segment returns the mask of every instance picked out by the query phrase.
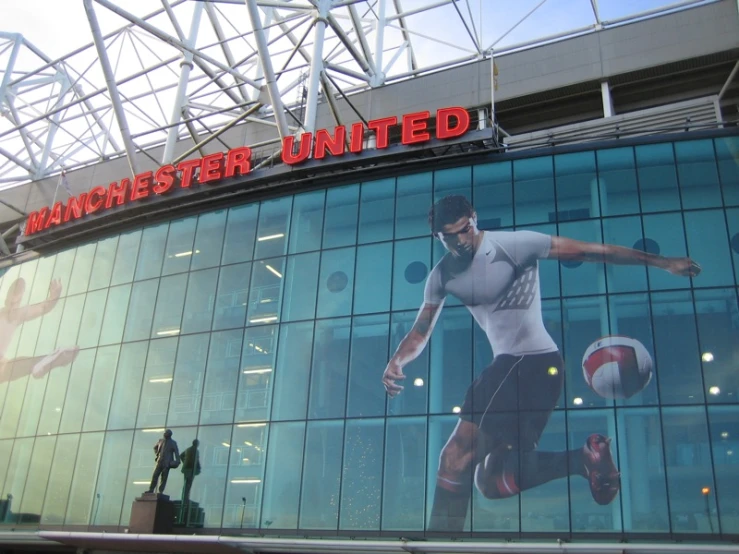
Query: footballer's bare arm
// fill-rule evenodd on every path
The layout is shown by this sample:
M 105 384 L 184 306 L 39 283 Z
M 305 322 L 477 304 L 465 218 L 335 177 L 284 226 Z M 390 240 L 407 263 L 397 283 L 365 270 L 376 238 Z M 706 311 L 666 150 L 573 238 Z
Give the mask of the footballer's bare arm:
M 626 265 L 645 265 L 660 268 L 673 274 L 684 276 L 697 276 L 701 271 L 700 265 L 688 257 L 667 257 L 653 254 L 639 250 L 613 245 L 579 241 L 565 237 L 553 236 L 549 257 L 554 259 L 593 262 Z
M 424 303 L 421 307 L 412 328 L 401 341 L 396 351 L 388 363 L 382 377 L 383 384 L 388 395 L 392 397 L 400 393 L 405 388 L 395 382 L 405 380 L 403 372 L 403 367 L 418 357 L 426 345 L 435 325 L 444 302 L 440 304 L 434 304 Z

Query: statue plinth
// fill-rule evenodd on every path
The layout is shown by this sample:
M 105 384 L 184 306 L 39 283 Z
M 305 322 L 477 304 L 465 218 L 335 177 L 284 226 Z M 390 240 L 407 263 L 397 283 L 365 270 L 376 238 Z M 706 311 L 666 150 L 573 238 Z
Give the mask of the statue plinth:
M 172 533 L 175 517 L 175 504 L 169 500 L 169 496 L 161 493 L 144 493 L 134 501 L 131 512 L 129 528 L 129 533 L 144 534 L 167 534 Z

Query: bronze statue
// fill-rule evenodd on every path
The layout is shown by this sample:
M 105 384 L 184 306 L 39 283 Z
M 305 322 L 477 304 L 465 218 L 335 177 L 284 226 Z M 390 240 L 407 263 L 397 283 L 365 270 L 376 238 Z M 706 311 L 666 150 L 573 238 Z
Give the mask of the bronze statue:
M 182 498 L 183 505 L 189 501 L 190 491 L 195 477 L 201 473 L 201 467 L 199 459 L 199 452 L 198 450 L 199 442 L 196 438 L 189 447 L 183 452 L 181 457 L 182 463 L 182 468 L 181 470 L 184 476 L 184 482 Z
M 164 433 L 163 438 L 159 440 L 154 447 L 156 466 L 152 478 L 148 493 L 153 493 L 158 481 L 161 475 L 161 482 L 159 486 L 159 493 L 163 493 L 166 486 L 169 470 L 180 466 L 180 456 L 177 444 L 172 438 L 172 431 L 168 429 Z

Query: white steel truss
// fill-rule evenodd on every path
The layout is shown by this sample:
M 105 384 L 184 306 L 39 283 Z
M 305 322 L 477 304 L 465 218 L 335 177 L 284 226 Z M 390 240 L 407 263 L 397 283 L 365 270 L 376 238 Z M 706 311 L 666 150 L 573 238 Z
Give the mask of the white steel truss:
M 584 16 L 561 28 L 547 27 L 547 34 L 537 31 L 520 32 L 533 18 L 558 0 L 522 0 L 504 5 L 501 0 L 163 0 L 141 4 L 155 10 L 141 14 L 131 13 L 131 3 L 120 0 L 83 0 L 93 42 L 58 58 L 50 57 L 19 34 L 0 31 L 0 189 L 124 155 L 133 174 L 143 154 L 159 165 L 182 159 L 238 124 L 275 126 L 279 137 L 314 130 L 318 105 L 324 101 L 338 118 L 334 99 L 463 63 L 474 61 L 666 12 L 718 0 L 681 0 L 649 11 L 603 20 L 604 0 L 582 0 Z M 99 16 L 116 18 L 122 26 L 103 34 Z M 196 146 L 175 157 L 176 143 L 188 136 Z M 156 160 L 149 151 L 156 146 L 163 147 Z M 505 10 L 507 19 L 497 16 Z

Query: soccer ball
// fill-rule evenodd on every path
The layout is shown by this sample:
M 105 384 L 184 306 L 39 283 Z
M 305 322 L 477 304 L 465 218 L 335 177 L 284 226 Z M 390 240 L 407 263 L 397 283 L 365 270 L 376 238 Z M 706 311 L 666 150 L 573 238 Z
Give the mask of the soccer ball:
M 653 360 L 642 343 L 635 339 L 623 336 L 606 336 L 597 340 L 588 347 L 584 354 L 582 362 L 584 378 L 590 388 L 601 397 L 612 399 L 626 399 L 645 389 L 652 377 Z

